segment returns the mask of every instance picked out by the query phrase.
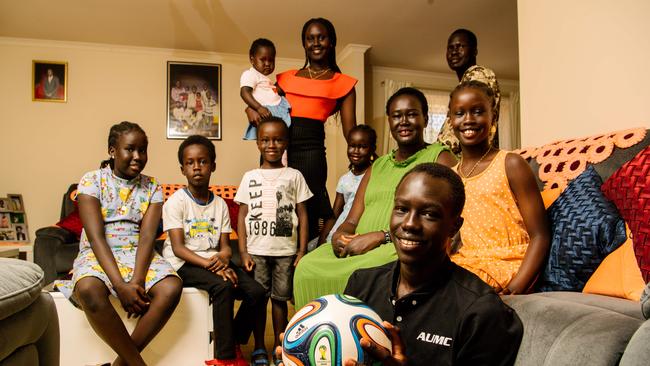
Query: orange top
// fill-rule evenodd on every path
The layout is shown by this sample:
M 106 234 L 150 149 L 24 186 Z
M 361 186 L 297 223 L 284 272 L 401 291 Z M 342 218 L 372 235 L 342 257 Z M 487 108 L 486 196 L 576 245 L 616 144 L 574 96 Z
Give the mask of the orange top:
M 466 193 L 466 202 L 462 214 L 465 219 L 460 231 L 462 246 L 458 252 L 451 256 L 451 260 L 462 267 L 474 273 L 498 291 L 506 286 L 517 272 L 522 262 L 530 240 L 522 217 L 513 194 L 510 188 L 505 169 L 505 161 L 508 151 L 500 150 L 486 170 L 473 177 L 463 179 Z M 452 169 L 457 171 L 458 165 Z
M 328 117 L 333 114 L 338 100 L 348 94 L 354 87 L 358 80 L 344 74 L 339 73 L 335 73 L 331 79 L 323 80 L 305 78 L 296 76 L 297 70 L 289 70 L 276 76 L 278 85 L 284 92 L 286 98 L 291 106 L 291 111 L 290 115 L 293 117 L 302 117 L 314 119 L 325 122 Z

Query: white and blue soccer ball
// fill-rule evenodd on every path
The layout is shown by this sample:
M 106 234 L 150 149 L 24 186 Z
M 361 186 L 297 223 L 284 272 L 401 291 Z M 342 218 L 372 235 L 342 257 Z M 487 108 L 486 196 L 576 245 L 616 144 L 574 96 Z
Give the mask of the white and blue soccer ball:
M 283 356 L 283 361 L 286 366 L 341 366 L 344 360 L 351 358 L 362 364 L 372 364 L 373 362 L 360 346 L 360 340 L 365 337 L 390 351 L 392 347 L 390 340 L 378 314 L 359 299 L 349 296 L 336 294 L 323 296 L 312 301 L 296 312 L 290 321 L 285 332 L 282 346 Z

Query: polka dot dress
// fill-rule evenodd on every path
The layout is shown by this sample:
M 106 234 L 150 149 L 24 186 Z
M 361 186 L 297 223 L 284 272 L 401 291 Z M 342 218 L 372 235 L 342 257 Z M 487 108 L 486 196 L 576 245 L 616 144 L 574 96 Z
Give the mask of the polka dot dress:
M 462 246 L 458 253 L 451 256 L 452 261 L 477 275 L 496 290 L 504 288 L 516 274 L 521 264 L 530 240 L 516 202 L 509 185 L 505 170 L 505 159 L 508 151 L 499 151 L 486 170 L 473 177 L 463 179 L 466 193 L 466 203 L 462 214 L 464 222 L 460 231 Z M 458 165 L 453 169 L 457 171 Z

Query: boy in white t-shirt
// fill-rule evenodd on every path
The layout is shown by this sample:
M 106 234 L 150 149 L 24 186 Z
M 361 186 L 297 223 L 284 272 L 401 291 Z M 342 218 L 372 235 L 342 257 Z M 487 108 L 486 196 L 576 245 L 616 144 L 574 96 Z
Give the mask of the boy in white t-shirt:
M 240 80 L 240 96 L 249 107 L 256 111 L 259 118 L 258 120 L 250 121 L 244 136 L 244 140 L 255 140 L 257 133 L 256 127 L 261 120 L 267 119 L 272 116 L 279 117 L 290 127 L 291 121 L 289 113 L 290 106 L 288 102 L 285 98 L 278 95 L 274 85 L 268 76 L 274 71 L 275 65 L 275 56 L 276 52 L 274 44 L 268 39 L 261 38 L 254 41 L 251 46 L 249 52 L 250 60 L 252 67 L 242 73 Z
M 182 174 L 187 178 L 188 186 L 175 192 L 163 205 L 163 226 L 168 235 L 163 247 L 163 255 L 182 278 L 184 287 L 194 287 L 207 291 L 213 306 L 213 318 L 215 335 L 214 354 L 215 359 L 206 361 L 206 365 L 227 365 L 244 366 L 249 364 L 240 353 L 239 344 L 246 344 L 257 321 L 265 322 L 266 298 L 264 288 L 241 269 L 230 261 L 232 253 L 229 243 L 229 234 L 231 230 L 228 208 L 224 200 L 212 193 L 209 189 L 210 176 L 215 169 L 216 154 L 214 146 L 206 137 L 195 135 L 187 138 L 179 147 L 178 155 Z M 243 300 L 239 310 L 233 320 L 234 299 Z M 262 350 L 265 357 L 264 342 L 263 337 L 255 340 L 255 347 Z
M 263 161 L 260 168 L 245 172 L 234 200 L 240 204 L 238 223 L 239 249 L 243 268 L 248 271 L 254 270 L 255 279 L 262 284 L 271 300 L 274 334 L 274 348 L 279 345 L 279 334 L 287 327 L 287 301 L 292 298 L 292 280 L 294 268 L 305 253 L 308 236 L 307 214 L 305 201 L 312 196 L 304 178 L 298 170 L 283 166 L 281 160 L 288 143 L 288 127 L 280 118 L 272 117 L 258 124 L 257 145 Z

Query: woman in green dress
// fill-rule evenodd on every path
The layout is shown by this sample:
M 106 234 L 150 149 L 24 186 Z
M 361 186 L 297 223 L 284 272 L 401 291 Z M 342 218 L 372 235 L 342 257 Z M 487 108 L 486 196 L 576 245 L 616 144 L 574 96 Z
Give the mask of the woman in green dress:
M 450 167 L 456 165 L 456 160 L 447 148 L 438 143 L 428 145 L 424 140 L 423 131 L 428 121 L 428 105 L 425 97 L 419 90 L 412 88 L 402 88 L 390 97 L 386 106 L 390 131 L 397 144 L 397 149 L 377 159 L 361 181 L 352 207 L 346 219 L 339 227 L 332 237 L 332 243 L 325 243 L 301 259 L 297 267 L 294 276 L 294 295 L 296 308 L 300 308 L 313 299 L 330 293 L 342 293 L 351 274 L 357 269 L 378 266 L 397 259 L 396 253 L 393 245 L 381 245 L 389 242 L 388 232 L 390 215 L 393 205 L 395 188 L 403 175 L 416 165 L 426 162 L 437 162 Z

